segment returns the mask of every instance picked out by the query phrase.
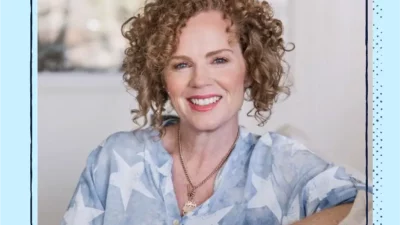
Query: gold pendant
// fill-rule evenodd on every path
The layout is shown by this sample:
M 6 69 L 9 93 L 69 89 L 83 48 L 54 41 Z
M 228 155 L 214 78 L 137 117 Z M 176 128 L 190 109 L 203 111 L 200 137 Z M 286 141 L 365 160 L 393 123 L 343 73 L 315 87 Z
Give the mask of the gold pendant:
M 196 203 L 192 202 L 193 201 L 188 200 L 183 207 L 183 214 L 185 215 L 190 212 L 194 210 L 197 207 Z
M 188 199 L 186 203 L 184 205 L 182 209 L 183 213 L 183 215 L 185 215 L 190 212 L 194 210 L 197 206 L 197 205 L 194 201 L 195 190 L 189 183 L 187 186 L 187 191 Z

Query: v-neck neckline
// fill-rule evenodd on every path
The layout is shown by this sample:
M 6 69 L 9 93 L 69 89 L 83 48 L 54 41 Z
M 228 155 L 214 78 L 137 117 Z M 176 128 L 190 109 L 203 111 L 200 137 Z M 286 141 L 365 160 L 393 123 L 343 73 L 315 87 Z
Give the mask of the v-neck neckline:
M 227 173 L 232 171 L 227 170 L 231 167 L 232 162 L 236 160 L 241 152 L 240 153 L 240 149 L 243 149 L 243 134 L 247 133 L 244 127 L 239 126 L 239 135 L 234 148 L 229 156 L 227 160 L 217 174 L 215 181 L 219 182 L 217 186 L 215 184 L 213 194 L 202 203 L 197 206 L 193 211 L 185 215 L 181 215 L 181 211 L 179 207 L 177 196 L 175 191 L 175 187 L 173 183 L 173 158 L 164 146 L 161 138 L 155 139 L 155 147 L 160 150 L 160 155 L 156 154 L 156 157 L 164 158 L 165 157 L 167 158 L 168 168 L 169 174 L 165 177 L 166 179 L 164 185 L 170 185 L 171 187 L 170 193 L 164 193 L 164 190 L 161 190 L 168 215 L 173 215 L 174 218 L 181 218 L 181 219 L 189 217 L 193 215 L 198 215 L 204 207 L 204 206 L 209 204 L 218 195 L 221 190 L 224 190 L 225 177 L 227 177 Z M 159 133 L 157 130 L 153 130 L 155 135 L 159 137 Z M 171 198 L 165 198 L 166 194 L 168 195 L 172 195 Z M 170 208 L 172 204 L 173 208 Z

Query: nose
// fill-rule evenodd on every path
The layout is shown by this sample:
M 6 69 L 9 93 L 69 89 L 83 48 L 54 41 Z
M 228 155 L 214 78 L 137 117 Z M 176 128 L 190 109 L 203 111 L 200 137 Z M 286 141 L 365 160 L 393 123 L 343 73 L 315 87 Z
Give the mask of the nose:
M 200 66 L 196 66 L 192 74 L 189 85 L 192 87 L 196 88 L 200 88 L 211 84 L 210 73 L 206 67 Z

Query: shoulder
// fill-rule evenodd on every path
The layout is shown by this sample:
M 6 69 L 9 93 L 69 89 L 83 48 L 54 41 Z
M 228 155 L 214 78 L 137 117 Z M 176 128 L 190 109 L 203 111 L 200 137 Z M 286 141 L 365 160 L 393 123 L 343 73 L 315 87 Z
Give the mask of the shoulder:
M 151 148 L 151 146 L 155 145 L 158 140 L 158 132 L 157 132 L 150 128 L 143 129 L 131 131 L 122 131 L 116 132 L 111 134 L 102 141 L 90 154 L 88 158 L 88 164 L 102 164 L 107 163 L 118 155 L 121 158 L 126 160 L 124 161 L 130 161 L 128 159 L 136 156 L 147 148 Z
M 289 183 L 296 183 L 302 180 L 308 180 L 325 170 L 332 165 L 314 153 L 306 146 L 296 140 L 274 132 L 269 132 L 262 135 L 253 135 L 250 139 L 251 146 L 250 167 L 253 172 L 260 175 L 266 176 L 272 175 L 276 177 L 285 177 Z
M 79 182 L 79 187 L 84 187 L 85 191 L 89 190 L 94 193 L 89 194 L 93 199 L 93 201 L 99 201 L 103 207 L 105 206 L 108 193 L 108 188 L 112 181 L 112 174 L 121 171 L 124 173 L 132 170 L 129 169 L 138 163 L 141 163 L 133 169 L 139 170 L 143 168 L 143 164 L 144 158 L 139 154 L 147 148 L 153 148 L 148 145 L 155 145 L 154 137 L 157 137 L 156 132 L 148 128 L 134 131 L 126 131 L 116 132 L 110 135 L 96 147 L 91 152 L 87 158 L 85 167 L 81 175 Z
M 292 138 L 273 132 L 268 132 L 262 135 L 252 134 L 252 138 L 250 140 L 251 145 L 253 146 L 252 150 L 252 154 L 264 155 L 267 156 L 272 157 L 276 160 L 284 160 L 287 162 L 293 160 L 297 162 L 301 162 L 307 159 L 307 162 L 314 161 L 324 161 L 313 152 L 306 146 L 302 143 Z
M 147 143 L 148 142 L 153 142 L 157 140 L 156 138 L 158 137 L 158 133 L 151 128 L 144 128 L 146 129 L 142 129 L 130 131 L 122 131 L 116 132 L 108 136 L 101 144 L 102 147 L 107 149 L 110 148 L 118 148 L 129 147 L 135 149 L 139 146 Z
M 356 179 L 351 175 L 347 173 L 345 169 L 321 158 L 304 145 L 296 140 L 273 132 L 270 132 L 263 135 L 254 135 L 246 141 L 252 144 L 250 150 L 250 158 L 249 169 L 253 183 L 260 183 L 269 184 L 274 192 L 278 197 L 280 202 L 285 202 L 288 211 L 286 214 L 289 216 L 284 217 L 285 221 L 294 221 L 324 209 L 344 203 L 352 202 L 356 196 L 357 190 L 365 188 L 365 184 Z

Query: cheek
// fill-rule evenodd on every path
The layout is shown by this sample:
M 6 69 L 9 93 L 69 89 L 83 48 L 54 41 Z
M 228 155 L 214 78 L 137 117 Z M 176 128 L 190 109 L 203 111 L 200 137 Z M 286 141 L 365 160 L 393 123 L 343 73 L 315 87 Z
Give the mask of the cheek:
M 181 97 L 183 96 L 187 86 L 187 82 L 182 76 L 178 76 L 175 74 L 169 76 L 165 78 L 166 86 L 166 88 L 168 92 L 169 99 L 171 104 L 174 109 L 180 111 L 182 104 L 182 103 L 187 100 Z
M 170 96 L 175 96 L 183 91 L 183 90 L 185 86 L 183 79 L 180 79 L 180 77 L 174 74 L 170 74 L 172 75 L 166 75 L 165 80 L 166 84 L 166 88 L 169 93 Z
M 245 73 L 245 71 L 240 68 L 236 68 L 229 71 L 227 76 L 224 76 L 223 82 L 225 87 L 228 92 L 233 92 L 236 94 L 238 94 L 244 91 Z

